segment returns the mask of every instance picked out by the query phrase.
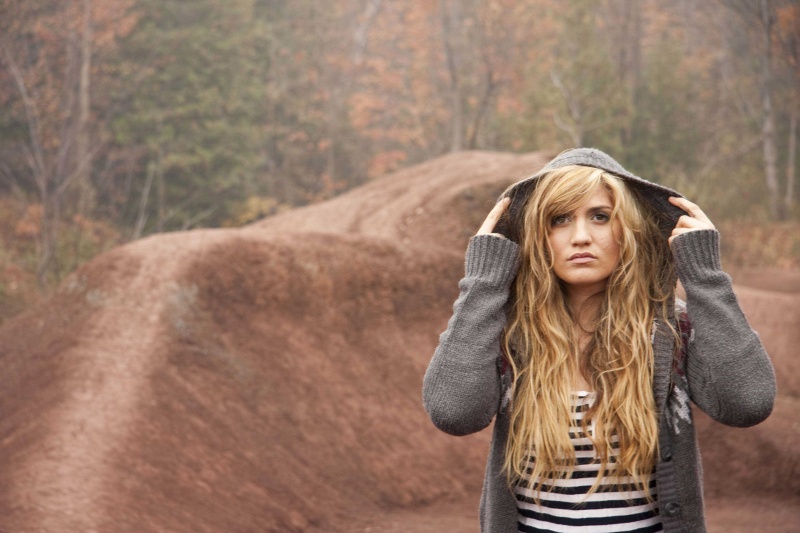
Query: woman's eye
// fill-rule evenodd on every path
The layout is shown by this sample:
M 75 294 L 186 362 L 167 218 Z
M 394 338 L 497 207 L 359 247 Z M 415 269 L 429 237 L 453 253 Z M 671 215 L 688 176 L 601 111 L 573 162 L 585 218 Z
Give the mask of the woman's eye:
M 593 219 L 597 221 L 606 222 L 610 220 L 610 216 L 608 214 L 604 213 L 595 213 L 593 217 Z
M 568 223 L 570 219 L 569 215 L 560 215 L 553 217 L 552 224 L 553 226 L 562 225 Z

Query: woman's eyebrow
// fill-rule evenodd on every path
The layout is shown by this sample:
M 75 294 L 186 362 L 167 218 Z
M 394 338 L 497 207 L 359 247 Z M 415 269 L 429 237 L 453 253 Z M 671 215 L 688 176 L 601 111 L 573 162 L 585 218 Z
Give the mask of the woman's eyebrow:
M 598 206 L 592 206 L 587 209 L 587 211 L 594 212 L 606 210 L 613 210 L 613 207 L 605 205 L 600 205 Z

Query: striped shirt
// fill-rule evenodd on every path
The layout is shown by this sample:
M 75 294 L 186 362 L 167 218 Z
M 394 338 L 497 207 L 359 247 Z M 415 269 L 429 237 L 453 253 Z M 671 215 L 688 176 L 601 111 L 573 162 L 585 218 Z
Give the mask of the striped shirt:
M 573 473 L 569 478 L 552 480 L 553 490 L 548 492 L 550 485 L 545 485 L 539 495 L 539 504 L 534 501 L 534 491 L 526 487 L 530 479 L 525 479 L 515 490 L 518 512 L 518 531 L 522 533 L 567 533 L 571 532 L 590 533 L 618 533 L 625 532 L 646 533 L 663 531 L 656 500 L 656 479 L 652 476 L 649 486 L 654 501 L 648 501 L 642 490 L 631 490 L 632 478 L 620 478 L 618 487 L 611 487 L 612 479 L 604 476 L 597 491 L 587 496 L 589 490 L 596 480 L 600 465 L 594 446 L 581 427 L 582 417 L 594 402 L 595 393 L 581 391 L 573 394 L 572 410 L 574 415 L 570 429 L 570 437 L 575 449 L 576 463 Z M 615 435 L 612 439 L 612 463 L 618 446 L 618 440 Z M 594 434 L 594 420 L 587 427 L 589 434 Z

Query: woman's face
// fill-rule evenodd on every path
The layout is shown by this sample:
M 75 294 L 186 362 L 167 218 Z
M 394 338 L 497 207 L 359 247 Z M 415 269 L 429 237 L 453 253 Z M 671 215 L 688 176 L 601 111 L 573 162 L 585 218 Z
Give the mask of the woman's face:
M 572 213 L 555 217 L 551 222 L 549 238 L 553 255 L 554 271 L 557 277 L 565 283 L 569 292 L 595 293 L 603 290 L 619 259 L 621 229 L 618 221 L 611 221 L 613 206 L 611 197 L 605 187 L 600 186 L 585 203 Z

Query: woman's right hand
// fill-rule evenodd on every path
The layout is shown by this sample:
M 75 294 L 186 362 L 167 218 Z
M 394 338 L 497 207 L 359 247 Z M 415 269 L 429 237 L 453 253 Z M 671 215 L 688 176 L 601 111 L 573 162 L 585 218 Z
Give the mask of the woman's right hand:
M 492 233 L 498 221 L 510 204 L 511 200 L 509 197 L 505 197 L 497 203 L 487 216 L 476 235 L 490 234 L 503 237 L 500 233 Z

